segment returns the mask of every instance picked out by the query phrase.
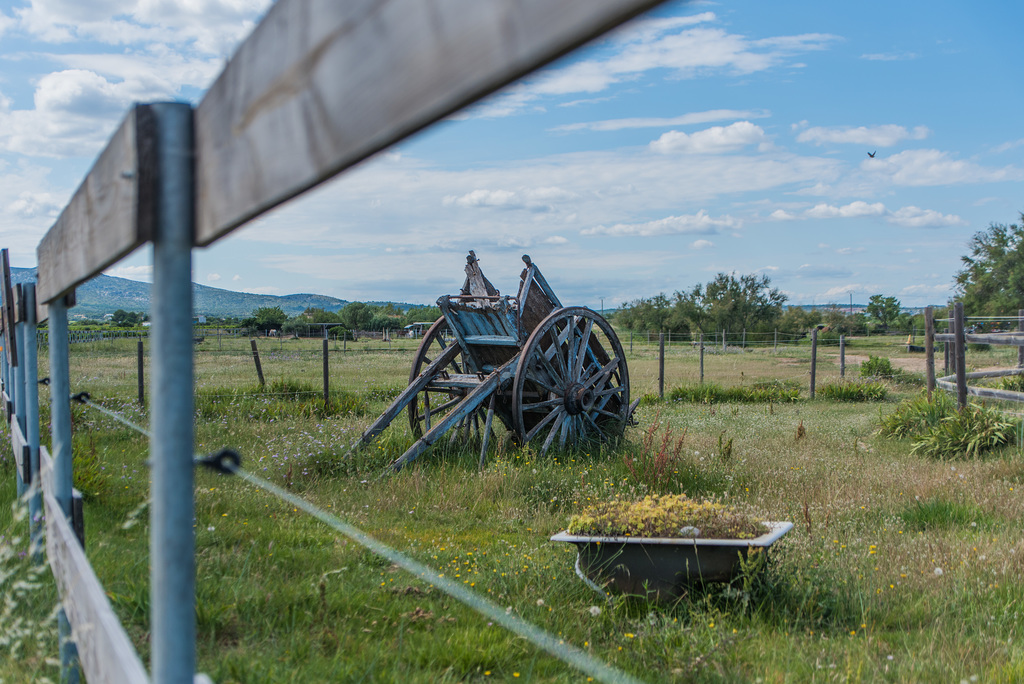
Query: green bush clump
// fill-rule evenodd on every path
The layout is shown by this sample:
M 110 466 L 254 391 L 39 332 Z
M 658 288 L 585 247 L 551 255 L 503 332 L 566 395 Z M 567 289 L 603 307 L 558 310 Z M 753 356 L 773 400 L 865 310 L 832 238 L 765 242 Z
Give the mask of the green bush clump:
M 942 393 L 936 393 L 930 402 L 925 394 L 918 397 L 900 402 L 895 411 L 881 418 L 879 433 L 887 437 L 904 438 L 922 435 L 933 429 L 945 418 L 956 412 L 956 404 L 949 394 Z
M 861 365 L 860 372 L 861 377 L 870 378 L 883 378 L 898 379 L 904 375 L 904 371 L 893 366 L 888 358 L 882 357 L 869 356 L 869 359 Z
M 717 403 L 762 403 L 794 401 L 799 400 L 799 389 L 784 383 L 767 383 L 746 387 L 741 386 L 726 388 L 714 383 L 682 385 L 671 390 L 668 394 L 669 401 L 710 404 Z
M 1019 375 L 1014 375 L 1001 378 L 1000 387 L 1002 389 L 1010 391 L 1024 392 L 1024 374 Z
M 882 383 L 873 381 L 843 381 L 824 384 L 816 391 L 821 398 L 837 401 L 853 402 L 876 401 L 882 401 L 887 398 L 888 392 L 886 388 Z
M 941 419 L 937 425 L 915 439 L 910 453 L 922 454 L 942 459 L 949 459 L 961 457 L 978 457 L 989 450 L 1012 442 L 1016 436 L 1020 422 L 1008 418 L 997 409 L 977 404 L 970 404 L 962 410 Z

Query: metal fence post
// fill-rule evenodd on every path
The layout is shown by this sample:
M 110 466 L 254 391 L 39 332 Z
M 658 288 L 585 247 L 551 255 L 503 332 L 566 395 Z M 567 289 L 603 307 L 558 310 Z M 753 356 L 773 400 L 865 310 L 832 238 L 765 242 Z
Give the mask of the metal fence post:
M 24 368 L 24 394 L 25 438 L 29 447 L 29 464 L 30 481 L 25 484 L 31 486 L 31 496 L 29 502 L 30 526 L 30 549 L 33 560 L 40 563 L 44 562 L 43 517 L 39 459 L 40 434 L 39 429 L 38 381 L 38 363 L 37 359 L 35 287 L 35 283 L 24 283 L 21 289 L 22 294 L 21 301 L 23 323 L 21 327 Z
M 815 398 L 816 371 L 817 353 L 817 347 L 818 331 L 816 326 L 812 331 L 811 350 L 810 383 L 810 390 L 809 395 L 811 399 Z
M 14 366 L 14 380 L 11 386 L 12 391 L 11 398 L 14 408 L 14 414 L 11 419 L 15 421 L 24 435 L 25 430 L 25 382 L 24 371 L 25 367 L 24 350 Z M 21 346 L 23 336 L 22 331 L 25 323 L 13 321 L 14 328 L 12 337 L 16 338 L 16 346 Z M 19 497 L 23 495 L 29 484 L 23 481 L 20 470 L 17 475 L 17 492 Z M 17 302 L 21 298 L 15 297 L 13 301 Z M 20 290 L 21 286 L 17 285 L 15 289 Z
M 154 281 L 152 290 L 153 330 L 150 452 L 152 461 L 150 557 L 150 588 L 152 649 L 151 667 L 154 684 L 184 684 L 193 682 L 196 660 L 193 461 L 194 452 L 191 254 L 195 220 L 194 153 L 191 106 L 181 103 L 164 103 L 151 106 L 158 127 L 158 216 L 153 238 Z
M 664 399 L 664 379 L 665 357 L 665 333 L 659 333 L 659 398 Z
M 958 408 L 963 409 L 967 404 L 967 391 L 965 361 L 966 341 L 963 302 L 956 302 L 954 308 L 954 325 L 955 343 L 954 348 L 956 381 L 957 387 Z
M 51 454 L 54 464 L 54 493 L 60 507 L 68 520 L 72 519 L 72 492 L 73 486 L 70 397 L 69 348 L 66 299 L 62 296 L 50 302 L 48 308 L 51 422 Z M 71 627 L 62 608 L 58 613 L 58 627 L 61 680 L 62 684 L 79 684 L 78 655 L 76 645 L 71 639 Z
M 929 306 L 925 308 L 925 338 L 926 370 L 926 383 L 928 402 L 932 401 L 935 385 L 935 372 L 934 341 L 935 329 L 933 313 L 933 308 Z
M 704 380 L 704 334 L 700 332 L 699 343 L 699 358 L 700 380 L 700 384 L 703 384 Z

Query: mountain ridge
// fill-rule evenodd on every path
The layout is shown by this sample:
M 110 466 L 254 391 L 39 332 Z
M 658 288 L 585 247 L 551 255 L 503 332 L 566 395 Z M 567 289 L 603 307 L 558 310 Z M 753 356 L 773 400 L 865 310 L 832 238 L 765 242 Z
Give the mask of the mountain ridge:
M 330 311 L 337 311 L 352 302 L 326 295 L 307 293 L 299 293 L 284 295 L 273 295 L 238 292 L 192 283 L 194 314 L 212 317 L 249 317 L 256 308 L 278 306 L 290 317 L 301 313 L 308 308 L 314 307 Z M 113 276 L 99 275 L 76 288 L 76 306 L 69 311 L 71 319 L 100 318 L 119 309 L 127 311 L 150 313 L 151 284 Z M 30 282 L 36 279 L 36 268 L 11 268 L 12 283 Z M 404 303 L 394 303 L 398 308 L 407 309 L 417 305 Z

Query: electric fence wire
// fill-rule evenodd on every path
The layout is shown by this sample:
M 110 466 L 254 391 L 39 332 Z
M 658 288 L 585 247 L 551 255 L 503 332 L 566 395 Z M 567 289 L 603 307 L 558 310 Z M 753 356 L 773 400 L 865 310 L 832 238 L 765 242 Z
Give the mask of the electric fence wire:
M 454 598 L 473 610 L 517 635 L 526 639 L 542 650 L 596 679 L 611 684 L 644 684 L 640 680 L 600 660 L 529 622 L 512 612 L 511 607 L 505 609 L 448 578 L 426 565 L 390 547 L 330 513 L 280 487 L 241 468 L 239 454 L 227 448 L 211 455 L 194 457 L 194 462 L 224 474 L 233 474 L 250 484 L 269 493 L 314 517 L 331 528 Z M 91 400 L 88 393 L 83 392 L 73 396 L 73 400 L 95 409 L 148 436 L 150 432 Z

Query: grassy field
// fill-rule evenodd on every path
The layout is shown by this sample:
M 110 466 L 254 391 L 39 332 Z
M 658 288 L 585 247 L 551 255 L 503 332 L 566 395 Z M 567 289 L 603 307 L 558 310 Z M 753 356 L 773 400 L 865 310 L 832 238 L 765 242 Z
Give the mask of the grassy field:
M 322 369 L 321 341 L 260 341 L 266 380 L 299 395 L 248 394 L 256 379 L 247 340 L 205 340 L 196 352 L 198 453 L 234 446 L 246 466 L 593 655 L 647 681 L 1018 681 L 1024 678 L 1021 572 L 1024 568 L 1024 463 L 1018 443 L 979 459 L 937 460 L 910 453 L 909 443 L 877 436 L 879 417 L 920 392 L 920 381 L 888 383 L 889 399 L 871 404 L 808 400 L 809 345 L 706 354 L 704 380 L 731 387 L 778 379 L 801 384 L 799 401 L 767 404 L 657 402 L 657 348 L 637 345 L 629 359 L 633 397 L 649 394 L 623 444 L 599 453 L 566 451 L 539 460 L 533 451 L 498 442 L 480 472 L 474 445 L 444 445 L 397 475 L 379 478 L 383 466 L 402 453 L 412 439 L 403 415 L 372 447 L 346 458 L 348 446 L 407 381 L 412 343 L 394 343 L 391 351 L 353 351 L 382 345 L 379 341 L 331 345 L 331 381 L 339 412 L 315 411 Z M 239 480 L 199 471 L 196 478 L 197 605 L 199 668 L 218 682 L 586 681 L 584 676 L 293 508 Z M 672 492 L 746 503 L 773 520 L 792 520 L 797 527 L 774 548 L 768 568 L 733 586 L 697 587 L 671 606 L 622 597 L 607 601 L 574 576 L 572 550 L 547 541 L 587 501 Z M 146 439 L 93 410 L 74 407 L 76 484 L 86 495 L 87 553 L 144 660 L 149 659 Z M 9 457 L 2 464 L 0 576 L 8 602 L 0 619 L 0 680 L 57 680 L 55 628 L 49 620 L 56 596 L 45 572 L 36 578 L 23 551 L 26 522 L 12 519 L 13 469 Z M 145 425 L 149 415 L 136 404 L 134 344 L 118 340 L 72 351 L 72 387 Z M 666 390 L 699 380 L 697 350 L 676 344 L 667 353 Z M 884 356 L 911 367 L 919 361 L 890 339 L 852 340 L 847 357 Z M 660 470 L 641 445 L 650 432 L 658 445 L 666 432 L 684 444 L 679 456 Z M 1016 364 L 1009 350 L 971 351 L 968 362 L 977 368 Z M 838 380 L 837 348 L 822 347 L 818 362 L 818 384 Z

